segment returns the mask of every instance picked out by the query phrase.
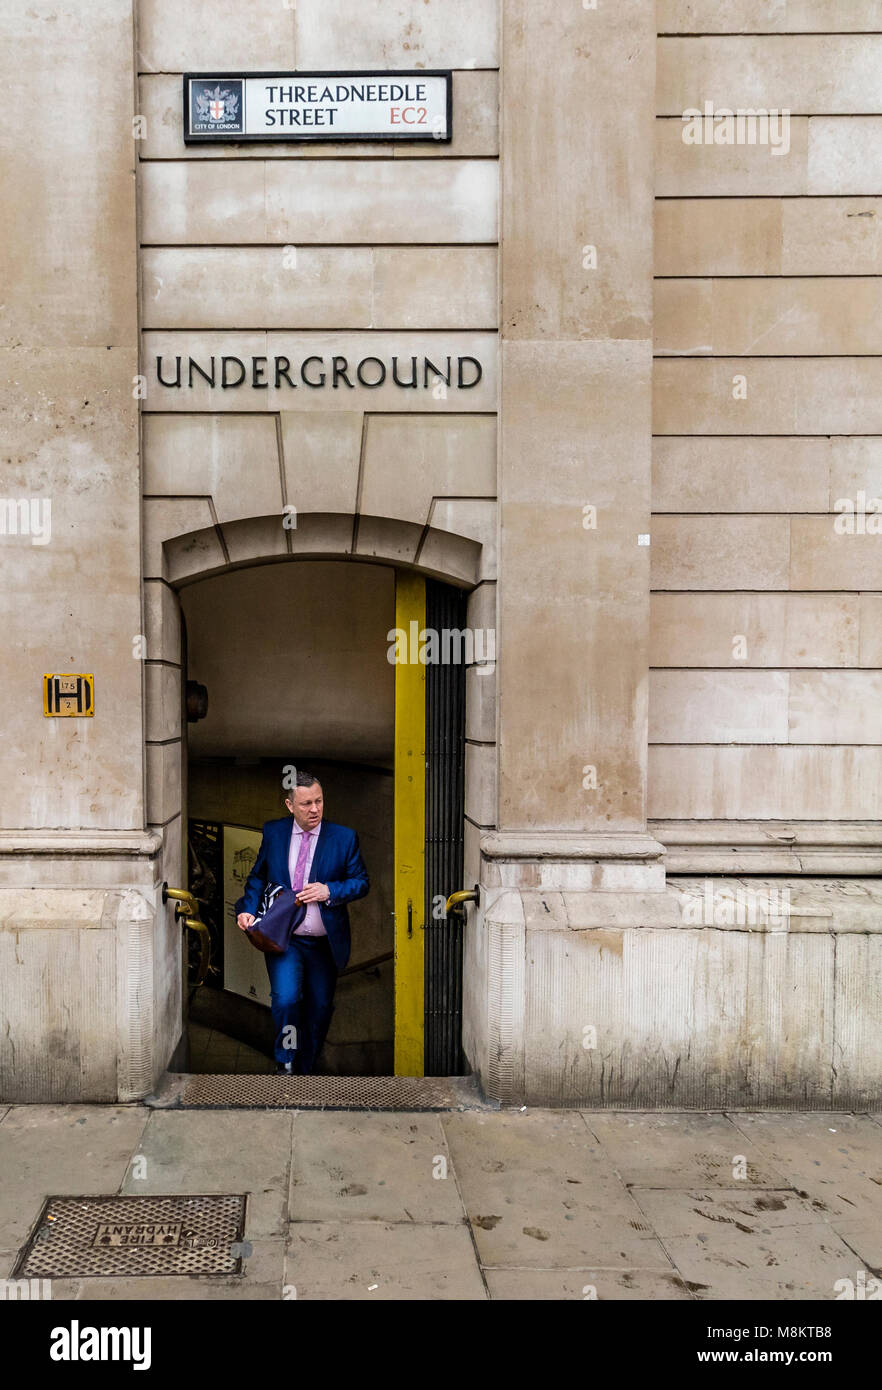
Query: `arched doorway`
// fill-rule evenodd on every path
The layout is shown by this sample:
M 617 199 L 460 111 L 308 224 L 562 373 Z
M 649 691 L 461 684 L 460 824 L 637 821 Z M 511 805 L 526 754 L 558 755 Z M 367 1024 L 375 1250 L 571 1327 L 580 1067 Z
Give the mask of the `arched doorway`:
M 265 555 L 180 573 L 181 557 L 205 559 L 211 536 L 174 537 L 166 544 L 176 582 L 164 581 L 166 622 L 173 627 L 178 604 L 188 650 L 181 660 L 180 679 L 202 682 L 209 691 L 209 716 L 182 727 L 179 837 L 169 817 L 166 879 L 190 884 L 205 906 L 215 939 L 214 974 L 200 990 L 202 1026 L 228 1033 L 227 1065 L 209 1070 L 251 1070 L 261 1046 L 260 1017 L 268 1018 L 267 1002 L 259 996 L 264 962 L 229 925 L 230 883 L 243 868 L 264 820 L 284 815 L 282 777 L 295 758 L 307 764 L 328 788 L 326 816 L 358 829 L 372 877 L 372 894 L 354 907 L 352 968 L 341 981 L 323 1069 L 344 1074 L 457 1074 L 468 1068 L 461 1051 L 461 984 L 461 941 L 450 944 L 450 924 L 437 904 L 462 884 L 463 733 L 467 647 L 441 661 L 412 647 L 393 663 L 394 631 L 413 637 L 434 625 L 445 620 L 458 636 L 466 628 L 468 593 L 461 570 L 476 542 L 444 533 L 455 575 L 438 577 L 437 555 L 429 573 L 398 563 L 394 523 L 386 527 L 388 553 L 363 556 L 329 548 L 327 528 L 320 547 L 285 556 Z M 179 1047 L 173 1066 L 179 1069 L 194 1065 L 193 1053 Z M 250 973 L 234 955 L 244 945 L 253 958 Z M 182 973 L 183 1012 L 192 1001 Z M 174 878 L 175 839 L 184 846 Z

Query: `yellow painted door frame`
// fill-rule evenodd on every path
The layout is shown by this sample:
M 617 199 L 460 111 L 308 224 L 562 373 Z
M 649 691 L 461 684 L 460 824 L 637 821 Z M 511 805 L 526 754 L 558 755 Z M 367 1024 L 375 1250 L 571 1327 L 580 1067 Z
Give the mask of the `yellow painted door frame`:
M 426 667 L 419 659 L 419 635 L 425 627 L 426 597 L 424 577 L 405 571 L 396 571 L 395 626 L 406 640 L 399 643 L 395 668 L 394 767 L 394 1075 L 420 1076 L 424 1074 L 425 836 L 425 791 L 426 777 L 425 740 Z

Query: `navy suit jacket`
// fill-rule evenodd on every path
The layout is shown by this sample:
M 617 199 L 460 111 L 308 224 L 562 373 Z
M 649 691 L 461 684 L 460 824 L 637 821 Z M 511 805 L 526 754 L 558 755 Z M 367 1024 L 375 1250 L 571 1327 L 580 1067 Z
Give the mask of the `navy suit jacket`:
M 356 831 L 322 819 L 308 881 L 327 884 L 331 896 L 327 903 L 318 904 L 337 970 L 342 972 L 348 961 L 351 947 L 348 903 L 366 895 L 370 886 L 367 870 L 360 853 Z M 293 820 L 290 815 L 264 823 L 262 840 L 256 861 L 247 879 L 238 910 L 256 915 L 263 890 L 268 882 L 292 888 L 289 866 L 289 857 Z

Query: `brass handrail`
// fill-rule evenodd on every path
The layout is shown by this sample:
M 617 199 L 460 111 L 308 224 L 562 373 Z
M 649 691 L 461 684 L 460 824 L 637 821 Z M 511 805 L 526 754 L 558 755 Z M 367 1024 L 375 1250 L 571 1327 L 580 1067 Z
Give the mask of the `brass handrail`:
M 449 915 L 454 909 L 459 908 L 467 902 L 473 902 L 477 904 L 479 901 L 479 886 L 477 883 L 472 890 L 461 890 L 452 894 L 447 898 L 445 906 L 445 915 Z
M 202 985 L 208 972 L 211 952 L 211 940 L 209 930 L 200 917 L 200 908 L 194 896 L 186 890 L 171 888 L 164 881 L 162 889 L 163 904 L 170 900 L 175 903 L 175 916 L 185 927 L 198 935 L 200 952 L 196 979 L 191 987 L 195 989 Z

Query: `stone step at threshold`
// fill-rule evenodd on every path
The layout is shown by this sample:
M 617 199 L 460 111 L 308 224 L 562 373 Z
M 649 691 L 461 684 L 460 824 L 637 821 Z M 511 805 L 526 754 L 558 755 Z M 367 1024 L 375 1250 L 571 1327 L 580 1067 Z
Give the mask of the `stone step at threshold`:
M 421 1111 L 498 1110 L 499 1104 L 482 1097 L 475 1077 L 340 1076 L 336 1075 L 286 1076 L 267 1074 L 177 1074 L 168 1073 L 154 1094 L 145 1098 L 144 1105 L 159 1109 L 309 1109 L 351 1111 Z

